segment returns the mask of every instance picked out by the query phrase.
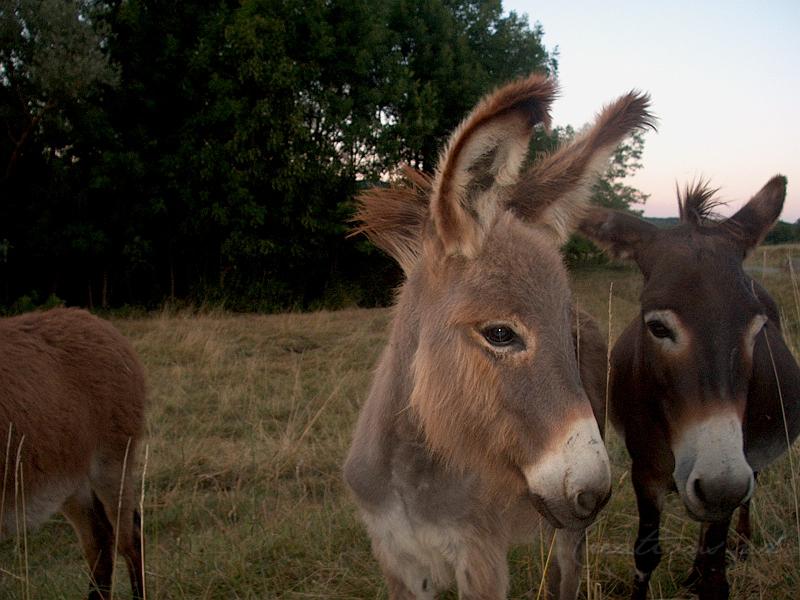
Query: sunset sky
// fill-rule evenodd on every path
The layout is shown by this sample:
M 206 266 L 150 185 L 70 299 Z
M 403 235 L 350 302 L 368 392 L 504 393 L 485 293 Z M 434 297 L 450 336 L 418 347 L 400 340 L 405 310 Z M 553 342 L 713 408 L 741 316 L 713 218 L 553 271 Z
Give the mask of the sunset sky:
M 634 87 L 651 93 L 653 110 L 659 120 L 658 132 L 647 133 L 642 169 L 631 182 L 650 196 L 644 208 L 647 216 L 677 216 L 674 186 L 701 177 L 708 178 L 731 205 L 719 212 L 729 215 L 777 172 L 788 176 L 788 193 L 781 219 L 795 222 L 800 216 L 800 2 L 689 2 L 682 0 L 666 3 L 559 1 L 503 0 L 504 10 L 527 14 L 531 23 L 540 22 L 544 30 L 544 42 L 549 51 L 558 46 L 561 96 L 553 106 L 554 124 L 579 126 L 591 120 L 602 105 Z

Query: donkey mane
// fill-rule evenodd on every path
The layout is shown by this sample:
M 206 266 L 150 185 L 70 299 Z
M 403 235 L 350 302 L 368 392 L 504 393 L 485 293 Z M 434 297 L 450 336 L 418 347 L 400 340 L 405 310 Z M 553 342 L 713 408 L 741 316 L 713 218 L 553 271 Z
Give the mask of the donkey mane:
M 727 205 L 725 201 L 720 200 L 717 196 L 719 188 L 712 188 L 708 180 L 700 179 L 695 182 L 686 184 L 683 191 L 676 185 L 680 222 L 697 227 L 716 226 L 723 222 L 716 212 L 717 207 Z

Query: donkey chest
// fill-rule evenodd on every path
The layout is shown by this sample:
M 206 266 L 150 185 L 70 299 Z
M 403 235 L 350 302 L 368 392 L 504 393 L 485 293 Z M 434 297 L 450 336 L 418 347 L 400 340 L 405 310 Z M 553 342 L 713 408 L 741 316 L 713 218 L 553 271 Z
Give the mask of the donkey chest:
M 389 495 L 390 500 L 379 509 L 362 509 L 362 515 L 379 554 L 393 572 L 399 574 L 408 588 L 416 591 L 418 598 L 433 599 L 436 592 L 450 587 L 455 579 L 458 569 L 468 561 L 471 552 L 480 549 L 487 552 L 490 547 L 504 556 L 510 543 L 530 542 L 542 521 L 530 502 L 523 499 L 501 507 L 488 505 L 475 497 L 464 495 L 456 502 L 450 496 L 448 502 L 442 502 L 429 494 L 438 488 L 437 482 L 431 482 L 430 486 L 424 485 L 412 491 L 406 486 L 394 487 Z M 470 486 L 465 485 L 460 491 L 468 493 Z
M 450 586 L 454 579 L 460 551 L 465 542 L 465 530 L 456 523 L 436 523 L 426 520 L 416 513 L 397 495 L 393 495 L 392 501 L 379 511 L 361 511 L 379 557 L 393 572 L 397 573 L 408 587 L 417 591 L 419 597 L 433 599 L 436 592 Z

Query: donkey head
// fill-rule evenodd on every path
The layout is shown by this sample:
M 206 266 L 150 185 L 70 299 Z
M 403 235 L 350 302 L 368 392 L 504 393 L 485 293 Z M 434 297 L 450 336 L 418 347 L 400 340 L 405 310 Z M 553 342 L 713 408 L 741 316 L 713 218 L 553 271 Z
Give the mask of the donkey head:
M 398 298 L 397 317 L 411 337 L 408 370 L 411 408 L 422 429 L 426 446 L 455 469 L 475 474 L 492 490 L 507 494 L 530 493 L 540 511 L 557 526 L 581 526 L 594 516 L 610 494 L 609 463 L 590 404 L 581 385 L 571 333 L 571 295 L 558 247 L 580 219 L 590 188 L 618 143 L 635 128 L 650 125 L 647 97 L 630 93 L 605 109 L 585 135 L 528 168 L 523 168 L 535 124 L 549 122 L 548 110 L 555 93 L 554 81 L 535 74 L 505 86 L 485 98 L 455 131 L 441 156 L 433 180 L 409 172 L 407 186 L 373 190 L 361 199 L 361 229 L 402 266 L 407 278 Z
M 721 222 L 708 219 L 714 192 L 699 184 L 679 197 L 681 226 L 663 230 L 633 216 L 594 208 L 581 224 L 581 231 L 616 255 L 634 258 L 645 276 L 636 336 L 636 365 L 614 365 L 620 368 L 633 369 L 638 380 L 646 382 L 641 393 L 649 398 L 654 421 L 662 427 L 674 453 L 674 482 L 690 515 L 704 521 L 723 519 L 753 492 L 753 473 L 744 456 L 742 425 L 757 338 L 771 318 L 777 319 L 773 301 L 743 272 L 743 259 L 764 237 L 780 215 L 785 195 L 786 179 L 777 175 L 733 216 Z

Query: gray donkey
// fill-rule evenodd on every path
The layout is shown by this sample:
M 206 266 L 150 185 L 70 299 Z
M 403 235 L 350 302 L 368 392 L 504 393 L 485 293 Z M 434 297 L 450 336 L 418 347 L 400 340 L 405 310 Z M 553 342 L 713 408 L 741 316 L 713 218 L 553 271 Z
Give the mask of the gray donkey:
M 602 111 L 593 127 L 577 140 L 523 169 L 535 124 L 549 122 L 549 107 L 556 90 L 554 81 L 536 74 L 505 86 L 484 98 L 454 132 L 440 159 L 433 181 L 411 173 L 411 184 L 373 190 L 361 198 L 361 229 L 401 265 L 407 279 L 399 291 L 391 333 L 358 422 L 344 473 L 366 524 L 393 600 L 430 598 L 456 581 L 462 599 L 505 599 L 508 585 L 506 554 L 511 543 L 529 541 L 545 519 L 557 529 L 555 561 L 549 580 L 551 594 L 573 599 L 578 591 L 584 532 L 610 495 L 609 461 L 583 380 L 589 384 L 597 409 L 601 410 L 605 380 L 605 345 L 597 329 L 581 318 L 579 367 L 576 352 L 575 312 L 559 248 L 581 217 L 592 184 L 605 168 L 616 145 L 634 129 L 651 125 L 647 96 L 630 93 Z

